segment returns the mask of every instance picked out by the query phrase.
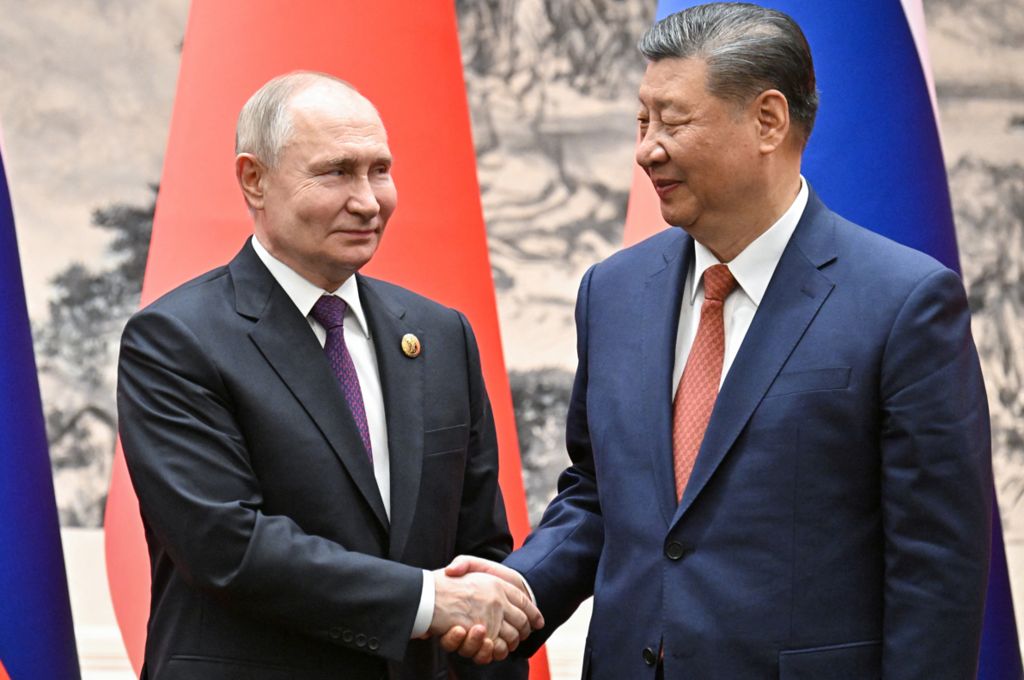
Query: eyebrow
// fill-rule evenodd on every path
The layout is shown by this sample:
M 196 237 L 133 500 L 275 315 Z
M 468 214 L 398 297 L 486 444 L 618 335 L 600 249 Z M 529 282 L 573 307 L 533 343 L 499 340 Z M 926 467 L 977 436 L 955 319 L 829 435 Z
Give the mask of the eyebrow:
M 666 97 L 653 97 L 649 103 L 644 102 L 642 97 L 638 96 L 637 102 L 642 109 L 654 108 L 655 109 L 662 109 L 674 106 L 680 106 L 683 105 L 679 102 Z
M 697 108 L 693 102 L 685 101 L 674 101 L 668 98 L 655 98 L 649 105 L 640 100 L 637 116 L 648 115 L 652 112 L 656 112 L 659 116 L 663 113 L 683 116 L 689 118 L 697 114 Z
M 353 171 L 360 165 L 360 161 L 351 157 L 336 157 L 334 158 L 329 158 L 321 162 L 316 163 L 314 167 L 319 170 L 326 169 L 334 169 L 349 172 Z M 371 166 L 380 164 L 391 165 L 393 161 L 390 155 L 375 157 L 370 164 Z

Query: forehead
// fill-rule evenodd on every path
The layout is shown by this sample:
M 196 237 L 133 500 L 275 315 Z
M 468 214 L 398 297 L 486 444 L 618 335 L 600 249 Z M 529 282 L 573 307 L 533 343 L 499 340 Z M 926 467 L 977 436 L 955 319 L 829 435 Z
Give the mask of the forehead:
M 695 101 L 712 96 L 707 89 L 707 65 L 703 59 L 693 57 L 689 58 L 666 58 L 649 62 L 638 91 L 639 101 L 644 107 L 658 109 Z
M 315 86 L 295 95 L 289 103 L 292 126 L 292 134 L 288 144 L 299 146 L 308 144 L 321 145 L 331 142 L 361 146 L 387 146 L 387 134 L 380 117 L 370 102 L 360 95 L 343 86 L 332 84 L 325 86 Z

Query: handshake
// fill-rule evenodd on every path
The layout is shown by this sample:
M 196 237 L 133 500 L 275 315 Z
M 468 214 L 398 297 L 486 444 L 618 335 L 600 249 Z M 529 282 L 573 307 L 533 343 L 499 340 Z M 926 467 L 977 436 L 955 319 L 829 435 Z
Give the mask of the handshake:
M 473 659 L 478 665 L 504 659 L 533 631 L 544 627 L 543 618 L 534 603 L 521 576 L 513 570 L 491 561 L 476 557 L 460 556 L 445 568 L 434 571 L 435 599 L 433 618 L 426 636 L 439 636 L 442 649 Z

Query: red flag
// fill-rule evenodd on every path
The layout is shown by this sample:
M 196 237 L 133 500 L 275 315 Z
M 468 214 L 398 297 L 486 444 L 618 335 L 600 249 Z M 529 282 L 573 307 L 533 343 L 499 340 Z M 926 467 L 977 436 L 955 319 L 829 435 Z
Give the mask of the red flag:
M 623 241 L 623 247 L 628 247 L 668 227 L 660 212 L 660 202 L 649 177 L 641 166 L 634 164 L 634 170 L 631 190 L 628 204 Z

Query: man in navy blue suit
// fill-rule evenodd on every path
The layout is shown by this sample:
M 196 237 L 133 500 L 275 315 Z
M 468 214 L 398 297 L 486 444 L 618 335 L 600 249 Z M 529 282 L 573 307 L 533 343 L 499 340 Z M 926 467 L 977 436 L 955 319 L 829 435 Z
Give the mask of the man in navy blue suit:
M 882 238 L 831 213 L 800 174 L 801 156 L 815 121 L 817 97 L 811 53 L 800 28 L 785 14 L 746 4 L 718 3 L 685 10 L 656 23 L 639 44 L 649 63 L 640 88 L 638 161 L 650 175 L 669 229 L 592 267 L 582 279 L 576 311 L 579 362 L 567 418 L 567 445 L 572 464 L 559 478 L 559 492 L 527 543 L 499 566 L 474 557 L 456 562 L 448 572 L 489 571 L 530 590 L 552 631 L 590 594 L 595 598 L 582 675 L 596 679 L 684 678 L 737 680 L 975 678 L 988 568 L 991 496 L 990 438 L 986 399 L 960 278 L 931 258 Z M 530 653 L 545 634 L 532 636 L 519 650 Z

